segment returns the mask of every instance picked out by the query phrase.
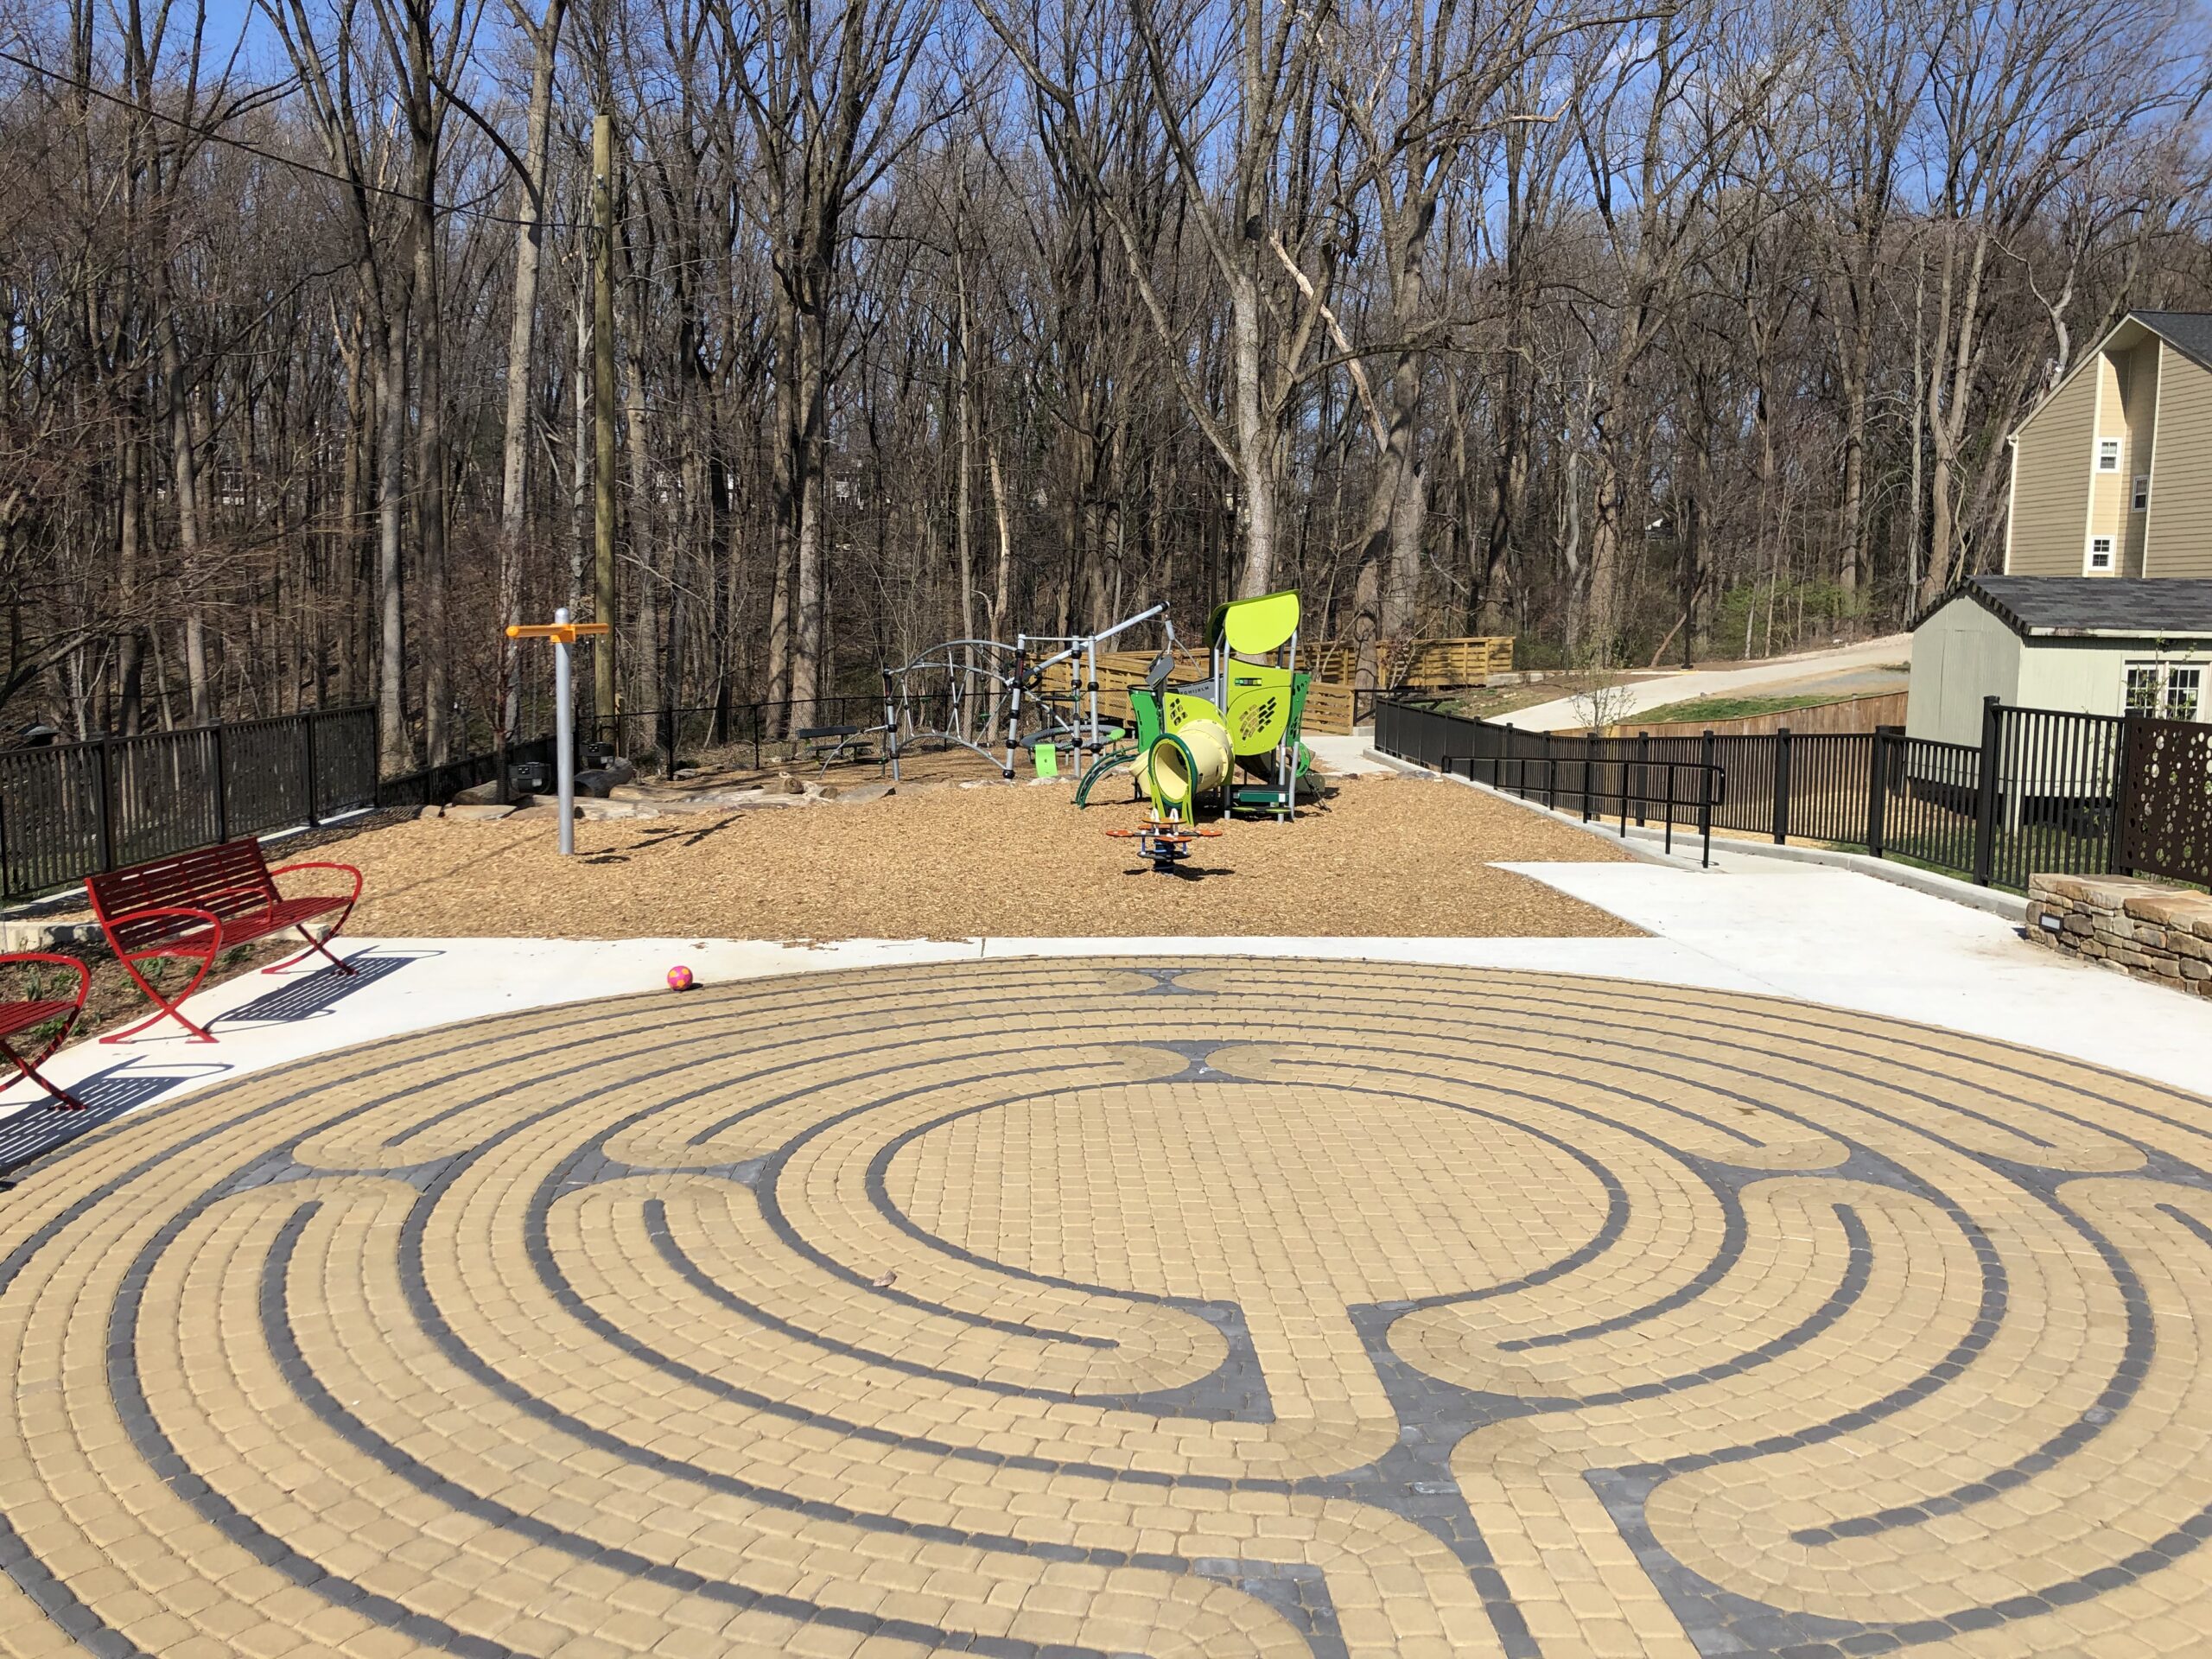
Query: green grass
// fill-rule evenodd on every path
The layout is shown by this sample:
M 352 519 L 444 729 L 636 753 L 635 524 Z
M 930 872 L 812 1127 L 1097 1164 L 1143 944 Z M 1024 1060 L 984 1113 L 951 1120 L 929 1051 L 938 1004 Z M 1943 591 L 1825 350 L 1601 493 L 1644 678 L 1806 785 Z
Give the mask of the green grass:
M 1713 721 L 1749 717 L 1821 705 L 1844 700 L 1829 692 L 1789 696 L 1719 696 L 1692 699 L 1643 711 L 1631 717 L 1633 723 Z

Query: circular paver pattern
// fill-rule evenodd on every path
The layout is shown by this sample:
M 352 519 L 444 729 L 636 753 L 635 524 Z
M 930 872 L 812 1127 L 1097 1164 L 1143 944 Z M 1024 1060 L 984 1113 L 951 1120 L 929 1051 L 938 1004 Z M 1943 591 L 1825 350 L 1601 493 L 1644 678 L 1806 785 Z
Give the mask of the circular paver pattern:
M 1595 980 L 1341 963 L 1066 960 L 836 974 L 499 1018 L 273 1072 L 143 1113 L 35 1168 L 0 1204 L 0 1649 L 164 1655 L 921 1654 L 1103 1656 L 2121 1654 L 2199 1651 L 2212 1615 L 2212 1109 L 2204 1102 L 2032 1052 L 1797 1004 Z

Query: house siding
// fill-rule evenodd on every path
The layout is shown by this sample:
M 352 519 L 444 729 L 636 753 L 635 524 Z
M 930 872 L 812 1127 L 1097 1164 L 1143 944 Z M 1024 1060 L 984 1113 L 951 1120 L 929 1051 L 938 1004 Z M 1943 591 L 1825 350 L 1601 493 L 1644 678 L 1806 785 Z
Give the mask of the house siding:
M 2018 432 L 2015 446 L 2012 521 L 2009 528 L 2007 575 L 2080 575 L 2084 569 L 2099 404 L 2109 369 L 2100 363 L 2088 365 L 2060 388 Z M 2153 515 L 2158 508 L 2153 484 Z
M 2151 499 L 2143 572 L 2145 576 L 2212 578 L 2212 374 L 2169 346 L 2162 345 Z
M 2125 530 L 2120 545 L 2125 550 L 2120 565 L 2123 575 L 2134 578 L 2143 575 L 2147 544 L 2147 512 L 2135 512 L 2133 503 L 2133 480 L 2139 476 L 2148 477 L 2152 471 L 2161 343 L 2154 337 L 2118 355 L 2123 410 L 2127 429 L 2122 510 Z
M 2088 448 L 2089 499 L 2086 537 L 2075 553 L 2075 574 L 2090 574 L 2087 564 L 2088 537 L 2107 537 L 2113 543 L 2113 564 L 2107 575 L 2121 575 L 2128 525 L 2128 493 L 2132 480 L 2127 467 L 2133 448 L 2128 429 L 2126 356 L 2100 351 L 2082 378 L 2094 377 L 2097 387 L 2097 411 L 2093 439 Z M 2108 472 L 2097 471 L 2095 459 L 2098 445 L 2107 439 L 2119 441 L 2119 470 Z

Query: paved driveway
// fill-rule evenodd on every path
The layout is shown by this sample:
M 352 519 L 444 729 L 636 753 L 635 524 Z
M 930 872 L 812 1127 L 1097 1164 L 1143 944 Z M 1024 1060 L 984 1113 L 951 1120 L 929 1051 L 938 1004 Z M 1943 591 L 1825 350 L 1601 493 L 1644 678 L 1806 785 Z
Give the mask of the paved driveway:
M 1910 661 L 1910 635 L 1896 634 L 1844 647 L 1728 667 L 1688 671 L 1641 679 L 1618 689 L 1618 720 L 1692 699 L 1722 696 L 1795 695 L 1816 691 L 1839 698 L 1875 691 L 1904 690 L 1904 677 L 1872 673 L 1880 667 Z M 1496 722 L 1534 731 L 1577 729 L 1587 724 L 1586 710 L 1571 698 L 1562 698 L 1494 717 Z
M 1344 962 L 1084 957 L 876 969 L 505 1015 L 273 1069 L 144 1109 L 35 1167 L 1 1209 L 0 1649 L 199 1655 L 912 1654 L 1243 1656 L 2197 1652 L 2212 1611 L 2212 1120 L 2206 1102 L 2080 1063 L 1887 1019 L 1732 993 L 1530 973 Z

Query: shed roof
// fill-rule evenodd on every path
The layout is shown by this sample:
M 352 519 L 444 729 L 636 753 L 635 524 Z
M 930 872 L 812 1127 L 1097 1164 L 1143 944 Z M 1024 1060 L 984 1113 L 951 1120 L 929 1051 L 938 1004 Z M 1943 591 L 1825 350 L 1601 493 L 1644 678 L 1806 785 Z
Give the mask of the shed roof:
M 2212 639 L 2212 581 L 2197 579 L 1983 575 L 1968 578 L 1915 620 L 1915 628 L 1951 601 L 1964 599 L 1980 604 L 2024 639 L 2104 638 Z

